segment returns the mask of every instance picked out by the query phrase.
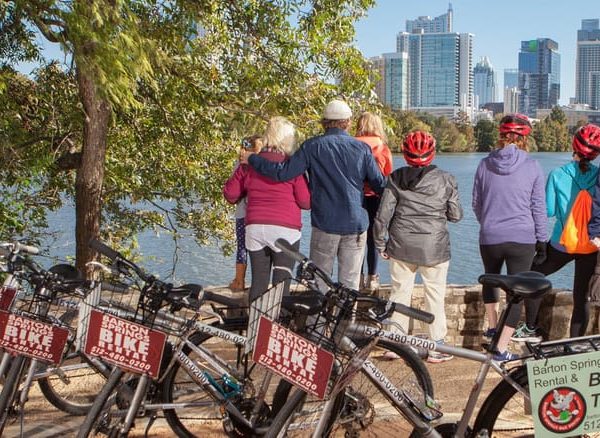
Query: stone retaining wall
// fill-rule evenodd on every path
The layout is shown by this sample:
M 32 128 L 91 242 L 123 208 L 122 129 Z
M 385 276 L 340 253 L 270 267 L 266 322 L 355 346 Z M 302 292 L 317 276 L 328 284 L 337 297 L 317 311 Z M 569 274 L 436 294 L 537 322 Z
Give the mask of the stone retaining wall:
M 483 331 L 487 326 L 480 285 L 469 286 L 457 285 L 449 285 L 447 290 L 446 301 L 447 322 L 448 326 L 447 342 L 469 348 L 479 348 L 482 340 L 481 336 Z M 538 322 L 541 329 L 548 335 L 548 339 L 559 339 L 569 337 L 569 326 L 572 309 L 572 295 L 570 290 L 557 289 L 545 295 L 540 310 Z M 592 307 L 590 311 L 590 319 L 588 327 L 588 334 L 599 333 L 600 323 L 600 308 Z M 416 285 L 413 295 L 412 305 L 418 308 L 425 309 L 424 296 L 422 285 Z M 426 324 L 416 321 L 411 321 L 411 333 L 428 333 Z M 390 288 L 383 286 L 382 290 L 386 292 Z
M 483 330 L 487 328 L 487 324 L 481 292 L 481 285 L 448 285 L 446 297 L 446 307 L 448 330 L 446 341 L 455 345 L 477 349 L 481 347 Z M 546 333 L 546 339 L 561 339 L 569 337 L 569 327 L 572 308 L 572 295 L 570 290 L 556 289 L 544 296 L 540 310 L 538 320 L 539 327 Z M 590 312 L 590 318 L 588 326 L 588 334 L 600 333 L 600 307 L 591 307 Z M 425 309 L 424 300 L 424 294 L 422 285 L 415 285 L 412 302 L 413 307 Z M 426 324 L 411 320 L 409 332 L 415 334 L 428 333 Z M 240 293 L 232 293 L 227 287 L 214 287 L 210 290 L 218 293 L 242 298 L 244 294 Z M 381 296 L 389 295 L 390 285 L 382 285 Z

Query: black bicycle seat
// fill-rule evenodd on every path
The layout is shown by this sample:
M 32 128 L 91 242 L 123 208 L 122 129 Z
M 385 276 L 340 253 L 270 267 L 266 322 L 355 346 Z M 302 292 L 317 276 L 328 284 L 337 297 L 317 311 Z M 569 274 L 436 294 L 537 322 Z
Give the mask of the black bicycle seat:
M 323 294 L 311 291 L 299 295 L 283 296 L 282 299 L 282 307 L 292 314 L 313 315 L 317 313 L 322 309 L 325 298 Z
M 528 271 L 517 274 L 510 275 L 492 274 L 484 274 L 480 276 L 478 280 L 480 284 L 500 288 L 508 294 L 525 298 L 535 298 L 544 294 L 552 289 L 552 284 L 543 274 L 531 271 Z

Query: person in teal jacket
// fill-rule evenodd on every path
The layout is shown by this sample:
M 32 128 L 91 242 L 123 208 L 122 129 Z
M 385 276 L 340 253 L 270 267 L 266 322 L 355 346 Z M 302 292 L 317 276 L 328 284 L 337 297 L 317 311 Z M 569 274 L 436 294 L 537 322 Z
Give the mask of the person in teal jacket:
M 600 153 L 600 128 L 594 125 L 585 125 L 575 133 L 572 144 L 574 160 L 550 172 L 546 187 L 547 216 L 557 218 L 554 227 L 548 247 L 547 258 L 542 264 L 532 266 L 532 270 L 548 275 L 554 273 L 573 260 L 575 261 L 575 270 L 573 284 L 573 307 L 570 328 L 570 337 L 583 336 L 586 332 L 589 316 L 588 293 L 588 285 L 596 264 L 597 253 L 586 254 L 568 253 L 560 241 L 564 226 L 573 204 L 580 190 L 587 190 L 593 198 L 595 191 L 595 184 L 598 177 L 598 167 L 591 163 Z M 537 303 L 539 309 L 540 298 Z

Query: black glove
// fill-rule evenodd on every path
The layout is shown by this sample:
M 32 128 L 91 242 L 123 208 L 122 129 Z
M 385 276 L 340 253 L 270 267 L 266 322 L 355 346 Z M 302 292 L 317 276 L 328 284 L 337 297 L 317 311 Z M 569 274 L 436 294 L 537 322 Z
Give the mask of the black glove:
M 536 253 L 533 259 L 533 263 L 532 264 L 533 266 L 538 265 L 540 265 L 546 260 L 547 256 L 547 242 L 543 241 L 537 241 L 535 247 Z

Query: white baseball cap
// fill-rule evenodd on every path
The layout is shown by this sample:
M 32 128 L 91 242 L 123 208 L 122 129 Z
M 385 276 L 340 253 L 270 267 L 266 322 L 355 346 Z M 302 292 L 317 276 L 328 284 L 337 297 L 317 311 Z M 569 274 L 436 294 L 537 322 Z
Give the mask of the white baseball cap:
M 330 120 L 346 120 L 352 118 L 352 112 L 349 106 L 342 100 L 334 99 L 325 107 L 323 114 L 323 119 Z

